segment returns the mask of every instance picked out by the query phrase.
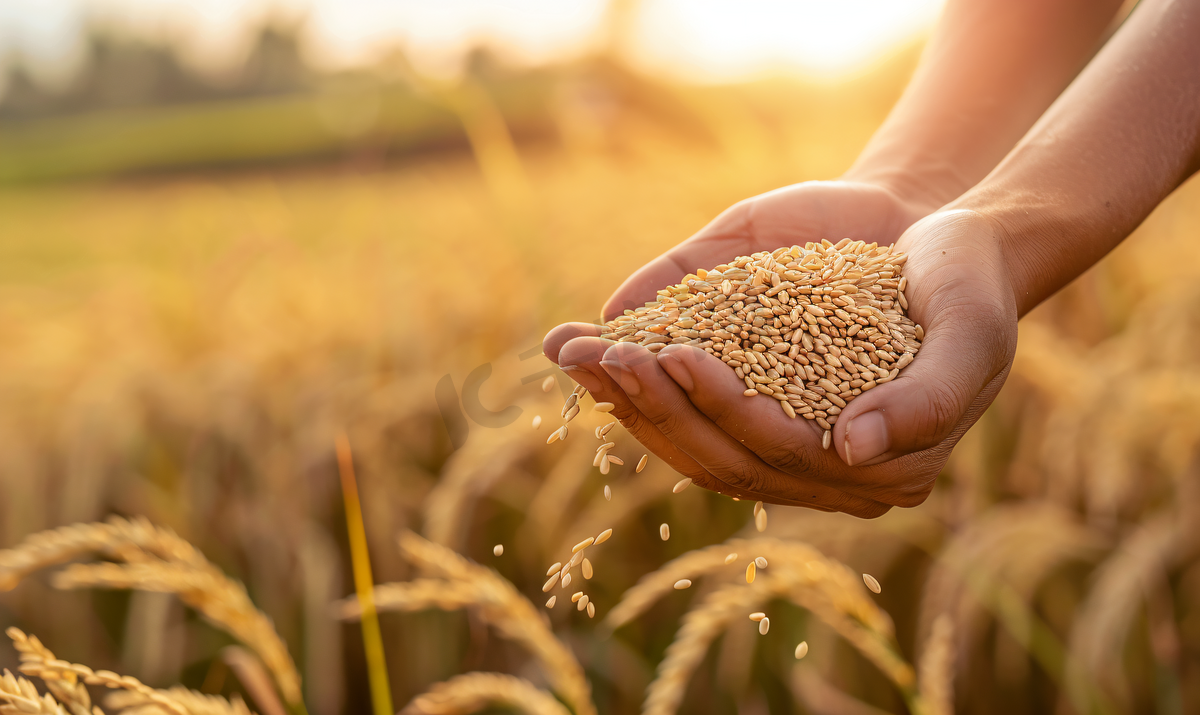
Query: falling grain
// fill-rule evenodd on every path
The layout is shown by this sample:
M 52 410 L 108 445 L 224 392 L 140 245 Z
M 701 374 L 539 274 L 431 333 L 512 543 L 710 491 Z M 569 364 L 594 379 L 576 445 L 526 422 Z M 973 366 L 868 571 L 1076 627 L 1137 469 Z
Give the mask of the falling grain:
M 623 466 L 624 462 L 621 458 L 611 455 L 606 455 L 607 460 L 611 463 L 619 466 Z
M 588 537 L 588 538 L 576 544 L 572 549 L 572 554 L 575 554 L 592 545 L 596 542 L 596 537 Z
M 545 604 L 546 608 L 553 608 L 556 602 L 557 595 L 552 595 Z
M 612 495 L 610 486 L 606 484 L 603 491 L 606 501 L 611 501 Z
M 572 595 L 571 600 L 572 603 L 576 603 L 585 595 L 583 591 L 579 591 Z
M 560 570 L 562 566 L 562 562 L 556 562 L 546 571 L 546 576 L 549 576 Z
M 881 593 L 881 585 L 875 577 L 864 573 L 863 576 L 863 580 L 868 589 L 877 594 Z
M 504 547 L 502 544 L 498 544 L 493 547 L 493 554 L 497 557 L 502 556 L 504 552 Z
M 667 541 L 670 537 L 670 532 L 669 525 L 665 523 L 660 525 L 659 530 L 660 537 L 662 541 Z
M 545 583 L 541 590 L 544 592 L 548 592 L 554 587 L 555 583 L 559 580 L 561 572 L 556 571 Z
M 598 545 L 605 542 L 612 536 L 613 530 L 610 528 L 600 533 L 595 539 L 594 544 Z
M 600 426 L 597 433 L 598 438 L 604 438 L 608 434 L 617 423 L 615 422 L 609 422 L 604 425 Z
M 548 393 L 552 390 L 555 383 L 555 378 L 552 376 L 547 376 L 543 381 L 541 385 L 542 391 Z
M 766 510 L 764 508 L 759 511 L 755 518 L 755 526 L 758 532 L 764 532 L 767 527 L 768 519 Z
M 822 448 L 827 451 L 831 445 L 831 438 L 832 440 L 831 430 L 825 429 L 822 436 Z
M 763 510 L 764 506 L 763 501 L 758 501 L 754 504 L 753 511 L 753 515 L 757 518 L 758 514 Z
M 635 469 L 635 473 L 641 473 L 644 469 L 648 462 L 648 455 L 644 454 L 640 459 Z
M 738 555 L 736 552 L 734 552 L 727 555 L 724 560 L 724 564 L 728 565 L 732 563 L 737 559 Z
M 581 571 L 584 578 L 590 580 L 594 574 L 593 566 L 589 559 L 583 558 L 581 565 Z
M 532 429 L 538 429 L 542 422 L 542 417 L 539 415 L 535 415 L 532 421 Z
M 746 572 L 746 582 L 749 584 L 754 582 L 756 573 L 756 567 L 755 563 L 751 562 L 747 567 Z
M 802 642 L 798 644 L 795 650 L 795 659 L 803 659 L 807 654 L 809 649 L 808 645 L 806 641 L 802 641 Z
M 583 611 L 588 605 L 591 599 L 586 595 L 582 595 L 582 597 L 577 600 L 577 611 Z
M 598 402 L 594 405 L 593 410 L 597 412 L 606 413 L 610 412 L 614 408 L 614 404 L 610 402 Z
M 689 588 L 692 584 L 692 581 L 688 579 L 680 579 L 674 583 L 674 588 L 677 590 L 681 590 Z
M 562 578 L 561 585 L 563 589 L 568 588 L 572 580 L 572 576 L 568 571 Z
M 754 559 L 755 564 L 758 569 L 766 569 L 768 566 L 767 558 L 760 556 Z
M 692 478 L 684 478 L 675 484 L 672 489 L 673 493 L 677 494 L 688 488 L 692 483 Z
M 766 614 L 763 612 L 754 612 L 749 615 L 749 618 L 751 621 L 758 622 L 766 618 Z
M 594 618 L 596 610 L 594 604 L 589 602 L 587 606 L 587 611 L 589 618 Z
M 768 617 L 765 617 L 759 621 L 758 631 L 761 635 L 765 635 L 768 633 L 770 625 L 770 621 Z

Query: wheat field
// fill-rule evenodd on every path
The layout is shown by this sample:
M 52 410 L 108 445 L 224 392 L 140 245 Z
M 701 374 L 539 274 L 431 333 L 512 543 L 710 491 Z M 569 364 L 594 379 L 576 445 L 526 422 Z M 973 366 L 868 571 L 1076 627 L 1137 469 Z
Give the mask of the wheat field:
M 626 465 L 603 478 L 589 464 L 598 414 L 584 413 L 567 442 L 544 445 L 570 384 L 538 388 L 551 365 L 535 350 L 546 329 L 563 320 L 590 319 L 621 278 L 738 199 L 791 182 L 833 176 L 847 166 L 904 84 L 894 68 L 835 84 L 670 89 L 686 133 L 643 113 L 590 116 L 563 110 L 559 140 L 514 146 L 501 134 L 472 136 L 474 152 L 417 155 L 404 160 L 0 188 L 0 547 L 0 619 L 17 647 L 0 659 L 12 671 L 0 684 L 4 712 L 157 712 L 361 713 L 372 707 L 333 440 L 343 430 L 354 452 L 392 702 L 405 713 L 686 713 L 1190 713 L 1200 702 L 1200 292 L 1200 186 L 1185 185 L 1121 249 L 1023 321 L 1015 370 L 999 400 L 960 445 L 928 502 L 872 521 L 772 506 L 767 531 L 757 533 L 751 507 L 693 488 L 672 495 L 677 476 L 655 460 L 635 477 L 639 449 L 619 427 L 609 434 Z M 609 527 L 613 539 L 588 550 L 597 575 L 586 584 L 595 619 L 564 602 L 545 610 L 544 572 L 576 543 Z M 742 577 L 745 560 L 762 554 L 772 564 L 750 585 Z M 767 611 L 771 630 L 761 637 L 746 613 Z M 878 597 L 862 586 L 862 572 L 884 584 Z

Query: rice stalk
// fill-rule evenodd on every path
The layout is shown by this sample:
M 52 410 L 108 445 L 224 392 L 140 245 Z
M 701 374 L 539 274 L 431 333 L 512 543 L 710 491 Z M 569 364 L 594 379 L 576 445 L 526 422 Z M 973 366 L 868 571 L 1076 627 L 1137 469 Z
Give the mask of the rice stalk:
M 457 676 L 436 684 L 423 694 L 417 696 L 401 711 L 399 715 L 467 715 L 486 708 L 499 707 L 531 715 L 571 715 L 570 711 L 547 692 L 536 687 L 528 681 L 517 677 L 496 673 L 473 672 Z
M 345 433 L 339 433 L 336 438 L 336 453 L 343 496 L 355 587 L 361 606 L 361 626 L 367 663 L 369 684 L 375 715 L 391 715 L 394 711 L 390 689 L 381 632 L 372 595 L 373 591 L 373 580 L 362 513 L 349 443 Z
M 954 694 L 953 689 L 955 656 L 953 623 L 948 615 L 942 614 L 935 620 L 929 637 L 926 642 L 918 666 L 918 689 L 924 715 L 954 715 Z
M 192 715 L 252 715 L 251 711 L 237 693 L 229 700 L 217 695 L 207 694 L 195 691 L 182 686 L 174 686 L 167 689 L 162 689 L 155 691 L 179 703 Z M 123 715 L 159 715 L 169 712 L 143 694 L 130 691 L 115 691 L 106 696 L 103 704 Z
M 555 636 L 542 612 L 496 572 L 472 562 L 453 551 L 405 530 L 399 537 L 400 549 L 405 558 L 422 571 L 441 578 L 450 585 L 444 597 L 435 593 L 436 581 L 419 579 L 408 584 L 386 584 L 375 587 L 381 598 L 376 603 L 379 610 L 413 610 L 432 607 L 470 608 L 503 636 L 524 646 L 540 663 L 552 687 L 577 715 L 597 715 L 591 700 L 590 685 L 573 653 Z M 343 602 L 338 607 L 344 618 L 353 618 L 361 606 L 356 605 L 357 597 Z M 471 603 L 466 602 L 469 594 L 474 594 Z
M 88 690 L 74 673 L 68 673 L 65 678 L 45 680 L 45 685 L 52 695 L 73 715 L 91 715 L 93 706 Z M 23 663 L 27 656 L 31 658 L 39 658 L 44 661 L 52 661 L 57 660 L 53 652 L 46 648 L 36 636 L 27 635 L 19 629 L 13 627 L 6 630 Z
M 0 712 L 57 715 L 67 715 L 68 711 L 57 702 L 50 693 L 39 694 L 33 684 L 25 678 L 15 676 L 6 668 L 0 680 L 0 700 L 6 704 L 0 707 Z
M 174 593 L 186 604 L 198 611 L 213 625 L 229 633 L 256 652 L 270 670 L 283 697 L 298 712 L 304 712 L 299 674 L 285 644 L 276 631 L 269 617 L 256 608 L 242 585 L 228 577 L 191 545 L 168 530 L 153 526 L 144 519 L 127 520 L 113 517 L 106 523 L 78 524 L 33 534 L 16 547 L 0 551 L 0 584 L 11 589 L 25 576 L 33 571 L 93 553 L 120 560 L 126 563 L 74 564 L 56 575 L 53 582 L 56 587 L 66 589 L 91 587 L 129 589 Z

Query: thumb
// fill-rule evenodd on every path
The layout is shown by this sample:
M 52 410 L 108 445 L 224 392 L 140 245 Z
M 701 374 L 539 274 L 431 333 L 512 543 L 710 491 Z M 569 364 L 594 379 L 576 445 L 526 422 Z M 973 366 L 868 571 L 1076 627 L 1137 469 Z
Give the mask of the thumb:
M 912 251 L 905 273 L 910 276 L 907 292 L 912 317 L 925 328 L 925 339 L 913 362 L 894 380 L 861 394 L 844 409 L 834 427 L 833 442 L 843 461 L 852 466 L 872 465 L 931 448 L 962 433 L 977 419 L 1002 386 L 1015 351 L 1017 310 L 998 251 L 989 250 L 990 236 L 978 237 L 951 216 L 949 221 L 930 227 L 919 248 Z

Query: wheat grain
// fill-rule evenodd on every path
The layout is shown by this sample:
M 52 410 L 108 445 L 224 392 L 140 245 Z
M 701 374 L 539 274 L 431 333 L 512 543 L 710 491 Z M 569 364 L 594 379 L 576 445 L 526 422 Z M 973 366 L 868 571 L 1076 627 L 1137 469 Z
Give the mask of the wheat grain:
M 32 683 L 24 678 L 15 676 L 6 668 L 0 679 L 0 699 L 6 703 L 3 709 L 5 713 L 22 713 L 54 715 L 65 715 L 64 708 L 48 693 L 40 696 Z
M 594 573 L 592 564 L 588 558 L 584 558 L 581 563 L 581 571 L 584 578 L 589 580 L 593 577 Z
M 767 616 L 764 612 L 754 612 L 749 615 L 749 620 L 756 622 L 760 621 Z
M 596 609 L 594 603 L 589 602 L 587 606 L 587 612 L 589 618 L 595 618 Z
M 230 701 L 220 696 L 202 693 L 180 686 L 155 691 L 178 702 L 191 715 L 253 715 L 239 695 L 234 694 Z M 105 698 L 104 705 L 118 711 L 123 715 L 166 715 L 167 712 L 141 693 L 123 690 L 110 692 Z M 103 715 L 96 712 L 90 715 Z
M 759 556 L 754 559 L 754 563 L 758 569 L 765 569 L 769 566 L 765 557 Z
M 493 552 L 494 556 L 498 557 L 503 555 L 504 551 L 504 547 L 502 544 L 498 544 L 493 547 Z
M 91 715 L 93 707 L 89 692 L 84 684 L 72 672 L 63 677 L 43 681 L 51 695 L 73 715 Z M 35 636 L 29 635 L 14 627 L 7 629 L 6 633 L 12 641 L 23 662 L 27 657 L 35 657 L 45 661 L 57 660 L 56 656 Z
M 572 595 L 571 600 L 572 603 L 577 603 L 584 595 L 584 591 L 579 591 Z
M 877 594 L 881 593 L 881 587 L 878 581 L 873 576 L 864 573 L 862 576 L 864 584 L 873 592 Z
M 822 436 L 822 449 L 826 450 L 830 449 L 832 437 L 831 430 L 827 423 L 821 425 L 824 429 Z M 817 417 L 817 420 L 819 424 L 823 422 L 822 418 Z
M 624 463 L 622 459 L 618 457 L 612 455 L 606 454 L 605 457 L 610 464 L 614 464 L 622 467 Z
M 684 478 L 675 484 L 672 489 L 672 492 L 676 494 L 680 493 L 693 483 L 691 478 Z
M 415 697 L 398 715 L 464 715 L 487 709 L 498 708 L 524 713 L 528 715 L 571 715 L 569 710 L 551 695 L 526 680 L 503 674 L 474 672 L 457 676 L 436 684 L 424 693 Z
M 669 342 L 691 345 L 723 359 L 747 384 L 746 396 L 773 395 L 785 385 L 813 394 L 797 401 L 808 408 L 830 396 L 841 400 L 840 408 L 860 394 L 872 378 L 886 379 L 879 372 L 907 357 L 906 364 L 919 349 L 918 327 L 905 314 L 908 300 L 898 288 L 905 256 L 889 248 L 856 241 L 843 241 L 840 248 L 825 241 L 758 253 L 685 276 L 681 283 L 658 291 L 656 300 L 629 311 L 602 326 L 602 339 L 636 343 L 656 353 Z M 814 419 L 827 433 L 837 416 L 820 415 Z M 794 419 L 796 405 L 780 399 L 781 410 Z M 770 387 L 748 377 L 751 370 Z M 892 380 L 901 366 L 883 374 Z
M 560 572 L 556 570 L 544 584 L 542 588 L 542 592 L 548 592 L 554 587 L 555 583 L 559 580 L 560 576 Z
M 553 608 L 556 602 L 557 595 L 552 595 L 547 601 L 545 605 L 548 608 Z
M 725 565 L 728 565 L 732 563 L 737 559 L 738 555 L 736 552 L 731 552 L 725 557 L 724 562 Z
M 546 572 L 546 576 L 549 576 L 560 570 L 562 566 L 562 562 L 556 562 L 552 564 Z
M 595 539 L 594 545 L 598 545 L 605 542 L 611 537 L 613 531 L 611 528 L 605 530 L 598 535 Z
M 543 392 L 549 393 L 552 389 L 555 383 L 555 378 L 552 376 L 547 376 L 543 381 L 541 385 Z
M 667 541 L 670 537 L 670 533 L 669 524 L 664 523 L 659 526 L 659 534 L 662 541 Z
M 534 415 L 532 422 L 532 428 L 536 430 L 539 428 L 542 423 L 542 417 L 539 415 Z
M 809 647 L 806 641 L 803 641 L 796 646 L 794 653 L 796 659 L 803 659 L 808 653 Z
M 745 579 L 747 584 L 751 584 L 754 582 L 756 575 L 756 565 L 753 561 L 747 567 L 745 575 Z
M 588 538 L 576 544 L 572 549 L 572 554 L 576 554 L 592 545 L 596 542 L 596 537 L 588 537 Z
M 587 606 L 590 600 L 590 598 L 586 595 L 582 595 L 578 600 L 576 604 L 577 608 L 577 611 L 583 611 Z
M 676 581 L 674 585 L 674 589 L 681 590 L 689 588 L 692 584 L 691 580 L 685 579 L 681 579 Z
M 648 455 L 644 454 L 640 459 L 635 469 L 635 473 L 641 473 L 647 465 L 648 461 Z
M 611 501 L 612 495 L 610 486 L 606 484 L 603 491 L 606 501 Z
M 770 625 L 770 619 L 767 617 L 763 617 L 759 622 L 758 631 L 760 635 L 766 635 L 769 629 Z
M 755 518 L 755 526 L 757 531 L 761 533 L 766 530 L 768 521 L 767 512 L 764 507 L 763 509 L 759 510 Z
M 611 412 L 615 405 L 610 402 L 597 402 L 593 408 L 594 411 L 602 413 L 606 413 Z

